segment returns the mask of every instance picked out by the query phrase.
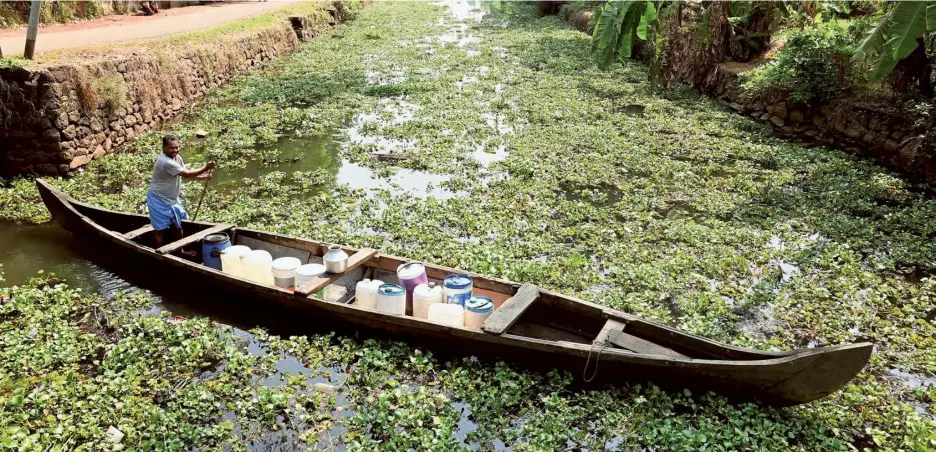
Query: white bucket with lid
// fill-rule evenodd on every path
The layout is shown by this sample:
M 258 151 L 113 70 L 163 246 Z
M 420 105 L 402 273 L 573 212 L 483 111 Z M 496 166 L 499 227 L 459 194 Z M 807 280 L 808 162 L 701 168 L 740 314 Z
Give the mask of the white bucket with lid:
M 296 271 L 301 265 L 301 261 L 294 257 L 282 257 L 272 261 L 272 273 L 276 287 L 287 288 L 294 287 L 296 283 Z

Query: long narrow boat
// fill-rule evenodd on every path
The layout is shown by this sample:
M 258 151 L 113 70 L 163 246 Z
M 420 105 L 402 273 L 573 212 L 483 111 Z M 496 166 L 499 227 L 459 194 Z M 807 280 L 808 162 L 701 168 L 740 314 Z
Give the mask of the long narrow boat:
M 448 326 L 415 317 L 390 315 L 355 306 L 353 294 L 336 303 L 315 297 L 323 287 L 337 282 L 353 288 L 356 281 L 366 277 L 395 282 L 395 269 L 408 260 L 365 249 L 344 248 L 350 256 L 348 269 L 341 274 L 327 274 L 292 290 L 259 284 L 214 270 L 181 254 L 182 248 L 197 246 L 206 235 L 222 232 L 232 237 L 232 243 L 269 251 L 275 257 L 294 256 L 305 262 L 320 262 L 325 243 L 221 224 L 186 221 L 184 238 L 155 249 L 147 245 L 152 229 L 146 216 L 111 211 L 79 202 L 37 178 L 37 189 L 55 221 L 76 235 L 103 241 L 112 252 L 128 252 L 127 261 L 177 277 L 184 276 L 206 289 L 231 292 L 258 306 L 277 305 L 290 311 L 303 312 L 320 322 L 338 322 L 348 328 L 387 333 L 464 355 L 480 355 L 509 360 L 533 367 L 567 369 L 583 384 L 643 382 L 722 393 L 736 399 L 755 400 L 778 406 L 796 405 L 821 398 L 841 388 L 861 370 L 870 358 L 873 345 L 864 343 L 777 352 L 760 351 L 726 345 L 612 309 L 539 288 L 429 264 L 425 265 L 430 280 L 438 281 L 451 274 L 467 273 L 473 277 L 475 293 L 491 296 L 497 307 L 480 329 Z

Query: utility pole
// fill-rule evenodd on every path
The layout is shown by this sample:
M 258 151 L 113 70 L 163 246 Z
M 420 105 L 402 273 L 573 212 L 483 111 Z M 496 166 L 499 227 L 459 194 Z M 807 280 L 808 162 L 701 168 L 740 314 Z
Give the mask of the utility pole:
M 25 59 L 32 59 L 34 53 L 39 21 L 41 4 L 41 0 L 32 0 L 31 3 L 30 11 L 24 55 Z

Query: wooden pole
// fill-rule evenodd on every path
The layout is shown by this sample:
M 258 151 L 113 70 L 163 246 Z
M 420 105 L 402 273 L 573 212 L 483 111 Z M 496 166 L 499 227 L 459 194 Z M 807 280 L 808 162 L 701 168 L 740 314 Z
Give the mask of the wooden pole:
M 32 0 L 30 10 L 26 41 L 24 55 L 25 59 L 33 59 L 40 15 L 41 0 Z
M 196 221 L 203 201 L 206 193 L 208 189 L 208 185 L 210 184 L 211 180 L 207 180 L 205 183 L 202 194 L 201 195 L 194 214 L 191 221 Z M 209 170 L 209 176 L 213 170 Z

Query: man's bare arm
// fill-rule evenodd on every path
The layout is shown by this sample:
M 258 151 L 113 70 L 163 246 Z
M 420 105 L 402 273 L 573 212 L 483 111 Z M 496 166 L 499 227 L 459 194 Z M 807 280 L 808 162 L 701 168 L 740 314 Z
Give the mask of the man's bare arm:
M 209 161 L 202 167 L 198 169 L 194 170 L 184 170 L 178 174 L 184 178 L 198 180 L 196 178 L 209 171 L 215 167 L 216 163 L 213 161 Z

